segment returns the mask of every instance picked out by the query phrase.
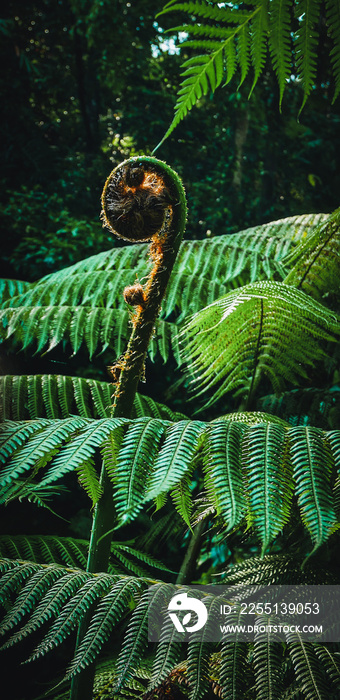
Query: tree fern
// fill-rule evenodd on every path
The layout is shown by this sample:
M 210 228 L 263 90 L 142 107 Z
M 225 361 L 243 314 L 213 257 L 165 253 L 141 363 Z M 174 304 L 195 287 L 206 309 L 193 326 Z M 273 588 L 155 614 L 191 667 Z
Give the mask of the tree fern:
M 258 282 L 241 288 L 220 299 L 193 316 L 187 323 L 182 333 L 183 353 L 193 377 L 193 382 L 203 387 L 202 391 L 220 385 L 206 405 L 211 404 L 226 392 L 237 389 L 241 394 L 251 394 L 261 374 L 268 375 L 275 391 L 279 392 L 287 381 L 297 383 L 298 377 L 306 376 L 305 366 L 312 365 L 325 355 L 321 341 L 334 340 L 339 336 L 340 326 L 336 316 L 306 295 L 288 285 L 276 282 Z M 295 334 L 298 325 L 299 335 Z
M 171 12 L 182 12 L 188 15 L 187 23 L 166 30 L 173 33 L 184 32 L 189 38 L 181 42 L 181 46 L 196 49 L 200 52 L 182 63 L 182 79 L 178 94 L 173 121 L 155 150 L 159 147 L 197 102 L 204 96 L 215 91 L 222 84 L 228 84 L 239 67 L 241 85 L 252 71 L 253 73 L 252 93 L 264 69 L 268 46 L 273 68 L 278 82 L 280 107 L 288 80 L 292 75 L 296 75 L 303 90 L 301 111 L 315 83 L 316 71 L 316 51 L 319 38 L 318 29 L 320 10 L 319 0 L 273 0 L 269 3 L 264 0 L 257 0 L 247 4 L 245 9 L 238 5 L 225 4 L 218 7 L 206 0 L 200 2 L 168 2 L 159 16 Z M 334 44 L 330 53 L 330 62 L 335 84 L 334 101 L 340 90 L 340 59 L 339 52 L 340 36 L 339 9 L 337 0 L 326 0 L 326 19 Z M 293 22 L 297 25 L 293 35 Z

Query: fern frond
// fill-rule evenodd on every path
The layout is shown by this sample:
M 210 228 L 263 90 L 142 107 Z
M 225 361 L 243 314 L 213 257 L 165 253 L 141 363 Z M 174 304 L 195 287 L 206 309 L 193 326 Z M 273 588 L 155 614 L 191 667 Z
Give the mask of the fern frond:
M 193 507 L 191 487 L 192 481 L 192 474 L 194 467 L 194 462 L 185 475 L 171 491 L 171 497 L 177 511 L 186 524 L 191 530 L 191 515 Z
M 146 486 L 150 478 L 150 473 L 158 451 L 158 447 L 166 426 L 164 421 L 146 418 L 140 418 L 129 427 L 120 446 L 113 475 L 113 479 L 116 484 L 114 492 L 114 498 L 118 515 L 124 521 L 134 517 L 143 506 Z
M 145 586 L 145 582 L 141 579 L 127 577 L 116 582 L 108 593 L 102 597 L 93 616 L 84 639 L 79 646 L 66 674 L 64 679 L 69 679 L 92 662 L 96 657 L 104 644 L 112 633 L 112 628 L 118 623 L 129 608 L 130 604 L 138 597 L 141 589 Z
M 292 554 L 288 555 L 280 553 L 279 555 L 266 555 L 262 558 L 254 557 L 235 565 L 227 571 L 223 573 L 223 584 L 230 585 L 241 584 L 252 585 L 305 584 L 314 585 L 331 584 L 336 582 L 336 577 L 325 569 L 320 569 L 319 561 L 311 559 L 307 561 L 302 569 L 302 558 Z
M 219 387 L 208 402 L 208 406 L 228 391 L 237 389 L 241 394 L 249 394 L 262 374 L 268 376 L 276 393 L 283 389 L 285 381 L 296 383 L 298 378 L 306 375 L 305 365 L 313 365 L 325 355 L 321 341 L 334 340 L 340 335 L 340 326 L 337 316 L 299 290 L 279 282 L 257 282 L 236 290 L 197 313 L 188 321 L 181 333 L 181 339 L 186 341 L 182 353 L 193 375 L 193 383 L 203 387 L 200 393 L 220 383 Z M 296 331 L 297 326 L 299 330 L 298 337 Z
M 243 442 L 243 456 L 247 477 L 249 506 L 248 517 L 250 522 L 255 528 L 260 537 L 262 545 L 262 556 L 270 543 L 280 531 L 289 518 L 290 508 L 293 492 L 292 469 L 288 461 L 284 459 L 284 446 L 287 430 L 279 425 L 267 423 L 248 427 Z
M 316 644 L 312 644 L 316 655 L 321 662 L 327 674 L 338 690 L 340 690 L 340 671 L 338 655 L 337 656 L 329 650 L 327 646 Z
M 313 554 L 320 545 L 324 543 L 338 521 L 334 509 L 330 482 L 333 463 L 331 454 L 323 437 L 322 431 L 316 428 L 303 426 L 289 429 L 290 454 L 294 470 L 294 479 L 296 483 L 296 491 L 302 519 L 310 534 L 314 545 Z
M 66 565 L 72 567 L 85 568 L 87 558 L 88 542 L 84 540 L 67 537 L 46 536 L 32 535 L 28 536 L 20 535 L 8 536 L 10 535 L 0 535 L 0 553 L 1 557 L 6 557 L 22 559 L 44 564 L 54 563 Z
M 277 77 L 279 87 L 280 97 L 279 103 L 281 108 L 283 95 L 287 80 L 290 77 L 292 68 L 291 63 L 291 47 L 290 28 L 291 20 L 290 13 L 292 4 L 290 0 L 272 0 L 269 6 L 269 27 L 270 31 L 269 40 L 269 47 L 274 69 Z
M 258 700 L 275 700 L 280 697 L 284 689 L 283 676 L 283 649 L 279 639 L 268 629 L 264 632 L 259 631 L 255 634 L 254 645 L 254 661 L 256 688 L 256 696 Z M 256 619 L 256 623 L 259 627 L 268 625 L 268 618 L 260 618 Z
M 11 300 L 12 298 L 22 294 L 30 289 L 31 285 L 30 283 L 24 281 L 11 279 L 2 278 L 0 281 L 0 304 L 2 304 L 8 300 Z
M 236 631 L 234 641 L 224 641 L 221 648 L 221 659 L 220 682 L 223 695 L 228 698 L 233 698 L 236 700 L 241 700 L 244 696 L 245 685 L 247 670 L 248 644 L 240 639 L 240 634 Z M 239 611 L 228 616 L 228 620 L 229 624 L 239 626 L 242 622 Z
M 179 635 L 170 618 L 166 616 L 161 632 L 152 668 L 151 676 L 148 688 L 148 691 L 151 691 L 163 681 L 180 660 L 182 648 L 182 644 L 179 640 Z
M 52 617 L 57 617 L 64 605 L 66 600 L 74 594 L 88 576 L 85 572 L 79 571 L 73 571 L 68 573 L 66 569 L 62 569 L 63 574 L 53 583 L 35 608 L 30 618 L 23 627 L 13 634 L 7 642 L 3 646 L 3 648 L 8 648 L 20 641 L 38 629 L 48 620 Z M 51 570 L 57 568 L 56 565 L 49 567 Z
M 340 408 L 340 397 L 339 392 L 335 389 L 325 390 L 313 388 L 306 388 L 302 389 L 296 389 L 282 393 L 279 398 L 273 394 L 261 397 L 257 400 L 257 406 L 267 412 L 283 419 L 292 425 L 312 425 L 326 430 L 335 427 L 339 424 Z
M 78 351 L 84 343 L 91 358 L 99 348 L 102 353 L 108 348 L 114 350 L 117 357 L 122 354 L 129 336 L 129 312 L 118 309 L 106 309 L 99 307 L 92 308 L 77 306 L 55 306 L 47 307 L 41 306 L 31 307 L 22 306 L 17 308 L 7 308 L 0 310 L 0 318 L 3 340 L 10 340 L 10 347 L 25 350 L 35 342 L 37 354 L 42 351 L 50 352 L 63 341 L 70 343 L 74 356 Z M 153 341 L 153 357 L 158 349 L 164 361 L 167 361 L 169 354 L 169 342 L 164 345 L 165 333 L 170 338 L 174 332 L 173 325 L 159 319 L 156 325 L 156 337 Z
M 88 609 L 103 596 L 112 585 L 117 577 L 106 574 L 100 574 L 100 576 L 87 578 L 81 587 L 76 590 L 59 613 L 58 616 L 45 636 L 35 649 L 30 658 L 32 660 L 44 655 L 64 641 L 72 631 L 79 623 Z
M 249 96 L 252 94 L 254 88 L 257 83 L 265 65 L 267 50 L 268 19 L 267 0 L 261 0 L 259 12 L 255 15 L 251 21 L 250 27 L 251 43 L 250 47 L 252 64 L 254 72 L 254 78 L 251 90 Z
M 199 700 L 204 697 L 209 687 L 210 681 L 210 667 L 212 650 L 211 639 L 212 630 L 215 632 L 218 622 L 219 607 L 220 601 L 216 596 L 204 595 L 204 604 L 208 613 L 207 623 L 199 634 L 194 633 L 190 636 L 188 645 L 187 666 L 187 676 L 190 688 L 190 700 Z
M 340 92 L 340 13 L 339 0 L 326 0 L 326 15 L 330 33 L 334 44 L 330 52 L 330 58 L 333 68 L 335 83 L 333 102 L 334 103 Z
M 58 455 L 54 460 L 41 483 L 43 485 L 50 484 L 63 475 L 71 471 L 81 469 L 83 465 L 88 465 L 91 461 L 97 448 L 101 446 L 112 431 L 124 424 L 128 420 L 121 418 L 112 419 L 106 418 L 103 419 L 88 421 L 82 426 L 78 433 L 74 435 L 67 445 L 60 450 Z M 61 421 L 53 421 L 57 424 Z M 66 422 L 71 419 L 65 419 Z
M 121 691 L 134 673 L 135 668 L 139 665 L 148 643 L 148 636 L 149 622 L 156 610 L 156 615 L 158 614 L 164 601 L 164 596 L 163 589 L 168 590 L 168 585 L 160 584 L 156 584 L 144 592 L 141 598 L 132 614 L 124 639 L 121 651 L 118 658 L 116 668 L 116 673 L 117 677 L 115 687 L 115 692 Z
M 316 51 L 319 37 L 316 29 L 319 18 L 320 8 L 320 4 L 319 0 L 301 0 L 295 7 L 295 13 L 298 23 L 298 28 L 295 34 L 295 56 L 298 75 L 300 77 L 304 91 L 303 101 L 299 112 L 301 112 L 314 85 L 316 76 Z
M 293 664 L 295 674 L 300 686 L 304 688 L 305 696 L 317 700 L 322 700 L 329 696 L 329 689 L 327 685 L 322 666 L 319 662 L 315 653 L 313 643 L 304 641 L 301 637 L 299 632 L 288 632 L 284 635 L 286 636 L 288 652 Z
M 0 394 L 2 401 L 0 408 L 0 419 L 16 421 L 39 418 L 66 418 L 76 414 L 86 418 L 108 418 L 111 412 L 113 388 L 110 383 L 87 378 L 75 377 L 60 375 L 2 375 L 0 379 Z M 166 406 L 155 401 L 149 397 L 136 394 L 132 412 L 132 418 L 146 416 L 171 420 L 183 418 L 182 414 L 173 411 Z
M 32 476 L 35 476 L 39 469 L 45 467 L 60 450 L 67 439 L 76 433 L 77 429 L 84 426 L 84 420 L 76 417 L 58 421 L 49 421 L 49 425 L 25 444 L 22 449 L 18 449 L 11 460 L 9 461 L 8 466 L 3 468 L 1 476 L 0 486 L 4 486 L 13 482 L 18 481 L 18 476 L 31 468 L 33 469 Z
M 4 617 L 1 624 L 1 635 L 5 634 L 18 624 L 24 616 L 32 610 L 45 594 L 48 589 L 61 577 L 65 575 L 65 570 L 55 567 L 47 567 L 45 568 L 39 568 L 31 577 L 21 590 L 14 604 L 9 612 Z
M 0 487 L 10 483 L 23 473 L 34 467 L 35 472 L 46 465 L 60 449 L 62 445 L 69 437 L 73 433 L 78 429 L 83 427 L 86 423 L 84 419 L 75 417 L 57 421 L 46 421 L 47 424 L 45 428 L 41 429 L 41 420 L 31 421 L 38 427 L 37 434 L 33 435 L 27 444 L 17 451 L 7 466 L 2 469 L 0 481 Z M 27 430 L 25 435 L 30 435 Z
M 284 282 L 303 290 L 309 295 L 318 300 L 329 292 L 337 298 L 340 296 L 339 269 L 340 245 L 340 209 L 337 209 L 319 224 L 311 233 L 305 241 L 301 241 L 299 245 L 284 258 L 283 263 L 288 267 L 292 268 Z
M 1 439 L 1 444 L 0 463 L 4 463 L 19 447 L 23 445 L 28 438 L 41 431 L 47 426 L 49 425 L 49 421 L 45 419 L 40 419 L 30 422 L 20 423 L 9 421 L 1 425 L 0 431 Z
M 184 475 L 187 471 L 198 447 L 198 440 L 205 427 L 204 423 L 199 421 L 191 421 L 183 420 L 170 426 L 166 432 L 164 443 L 154 463 L 154 470 L 149 482 L 145 496 L 145 501 L 152 499 L 163 493 L 168 491 L 174 487 Z
M 204 453 L 205 484 L 208 492 L 212 489 L 213 501 L 218 513 L 222 515 L 228 531 L 232 529 L 240 523 L 246 511 L 246 505 L 241 467 L 241 438 L 244 427 L 241 423 L 237 423 L 226 421 L 215 421 L 208 426 L 207 437 Z

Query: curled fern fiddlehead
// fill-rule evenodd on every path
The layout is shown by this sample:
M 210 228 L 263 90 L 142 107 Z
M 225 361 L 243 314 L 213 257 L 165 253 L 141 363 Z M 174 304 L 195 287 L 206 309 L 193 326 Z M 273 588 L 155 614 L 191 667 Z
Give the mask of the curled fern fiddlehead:
M 119 237 L 132 242 L 136 242 L 148 240 L 156 233 L 160 231 L 164 222 L 165 213 L 171 202 L 171 196 L 162 176 L 153 170 L 149 170 L 149 163 L 141 163 L 135 164 L 128 161 L 116 168 L 111 174 L 107 180 L 102 194 L 103 218 L 105 225 Z
M 180 179 L 174 171 L 163 162 L 155 158 L 143 156 L 127 160 L 112 171 L 104 187 L 102 198 L 104 224 L 119 237 L 132 242 L 150 240 L 150 256 L 153 266 L 144 287 L 138 283 L 132 288 L 125 288 L 124 293 L 125 301 L 137 308 L 133 320 L 133 328 L 126 352 L 113 369 L 116 383 L 112 416 L 130 417 L 139 379 L 143 373 L 145 357 L 155 324 L 182 238 L 186 220 L 186 203 L 184 190 Z M 87 567 L 88 572 L 106 571 L 110 554 L 110 546 L 116 518 L 113 502 L 113 484 L 103 464 L 100 480 L 102 494 L 96 506 L 93 520 Z M 71 700 L 88 700 L 92 699 L 93 668 L 89 667 L 72 680 Z M 86 615 L 78 631 L 78 648 L 86 633 L 90 617 Z
M 114 169 L 106 181 L 102 196 L 102 216 L 104 223 L 112 233 L 125 240 L 134 242 L 150 240 L 150 256 L 153 266 L 145 285 L 138 283 L 125 289 L 123 293 L 126 303 L 136 307 L 136 313 L 133 317 L 133 330 L 126 353 L 119 363 L 119 381 L 116 387 L 113 415 L 129 417 L 138 382 L 143 372 L 146 353 L 184 231 L 186 219 L 186 203 L 184 190 L 180 179 L 174 171 L 162 161 L 152 157 L 142 156 L 128 159 Z

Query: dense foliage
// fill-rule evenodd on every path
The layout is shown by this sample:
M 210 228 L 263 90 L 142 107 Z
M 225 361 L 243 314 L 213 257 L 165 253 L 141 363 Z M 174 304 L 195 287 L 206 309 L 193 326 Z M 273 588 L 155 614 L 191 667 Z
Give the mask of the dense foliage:
M 183 38 L 167 13 L 155 19 L 160 3 L 61 0 L 56 4 L 40 0 L 31 3 L 9 2 L 1 27 L 7 68 L 3 74 L 4 192 L 1 206 L 5 236 L 3 277 L 0 281 L 1 376 L 0 577 L 4 670 L 13 699 L 37 699 L 47 690 L 54 699 L 190 698 L 327 699 L 340 693 L 339 646 L 306 641 L 291 632 L 277 645 L 267 633 L 214 646 L 193 636 L 187 647 L 179 642 L 168 618 L 158 645 L 147 645 L 148 621 L 172 592 L 187 583 L 339 584 L 338 548 L 340 467 L 339 394 L 339 166 L 337 162 L 339 99 L 332 104 L 337 77 L 337 45 L 327 28 L 332 7 L 332 26 L 338 27 L 333 1 L 317 4 L 320 45 L 312 38 L 311 81 L 303 86 L 291 76 L 280 106 L 280 86 L 268 60 L 249 100 L 254 77 L 244 71 L 240 90 L 235 75 L 223 91 L 204 90 L 196 107 L 165 140 L 159 154 L 177 168 L 186 183 L 189 212 L 185 240 L 179 242 L 187 212 L 180 180 L 164 163 L 138 154 L 149 153 L 168 131 L 180 84 L 180 63 L 193 57 L 191 44 L 172 54 Z M 99 196 L 109 170 L 127 156 L 137 156 L 121 167 L 126 183 L 134 183 L 142 203 L 144 181 L 158 183 L 165 218 L 152 244 L 117 242 L 99 220 Z M 224 4 L 202 0 L 196 3 L 167 3 L 181 23 L 184 9 L 192 20 L 206 8 L 210 32 L 218 33 Z M 148 323 L 147 358 L 134 359 L 133 348 Z M 177 245 L 178 252 L 162 302 L 156 297 L 169 267 Z M 150 164 L 171 179 L 164 184 L 145 175 Z M 99 562 L 100 522 L 109 543 Z M 147 317 L 153 288 L 158 319 Z M 139 394 L 124 384 L 135 371 Z M 170 230 L 175 232 L 176 245 L 163 245 Z M 290 0 L 271 5 L 292 8 Z M 297 121 L 304 94 L 308 99 Z M 235 9 L 250 14 L 249 5 Z M 163 29 L 171 27 L 168 44 Z

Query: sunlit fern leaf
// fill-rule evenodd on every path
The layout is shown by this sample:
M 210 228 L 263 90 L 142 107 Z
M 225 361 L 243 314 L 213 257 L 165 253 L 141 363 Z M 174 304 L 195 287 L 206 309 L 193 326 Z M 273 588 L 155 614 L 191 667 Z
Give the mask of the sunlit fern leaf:
M 198 440 L 205 427 L 205 423 L 198 421 L 190 421 L 185 420 L 172 424 L 167 430 L 164 443 L 154 463 L 154 470 L 147 487 L 145 499 L 147 501 L 171 489 L 175 486 L 188 470 L 191 462 L 198 448 Z
M 147 418 L 141 418 L 131 424 L 126 433 L 120 446 L 113 477 L 116 487 L 114 491 L 114 499 L 118 516 L 125 521 L 136 516 L 144 502 L 145 490 L 150 477 L 151 470 L 159 450 L 159 444 L 166 427 L 165 421 Z
M 316 61 L 318 41 L 319 40 L 317 28 L 320 17 L 320 0 L 301 0 L 295 7 L 295 13 L 298 23 L 298 28 L 295 34 L 295 57 L 298 74 L 304 89 L 303 101 L 299 112 L 301 112 L 312 89 L 316 78 Z
M 324 543 L 336 524 L 337 520 L 334 508 L 330 482 L 332 473 L 333 462 L 331 453 L 320 429 L 303 426 L 289 429 L 290 456 L 294 470 L 293 474 L 296 485 L 296 492 L 303 522 L 310 534 L 314 545 L 313 554 L 320 545 Z
M 241 468 L 241 436 L 244 429 L 243 424 L 226 421 L 212 422 L 208 427 L 204 455 L 205 485 L 209 494 L 227 526 L 227 530 L 231 530 L 238 525 L 244 516 L 246 509 L 246 502 L 244 494 L 244 486 Z
M 327 20 L 330 30 L 330 34 L 333 41 L 333 46 L 330 52 L 330 58 L 333 68 L 335 79 L 335 87 L 333 100 L 333 104 L 340 93 L 340 19 L 339 4 L 338 0 L 326 0 L 326 14 Z
M 0 480 L 0 487 L 9 483 L 15 479 L 21 474 L 29 470 L 34 467 L 35 472 L 46 465 L 59 450 L 65 440 L 78 429 L 83 427 L 87 424 L 83 418 L 76 417 L 55 421 L 46 421 L 46 427 L 41 426 L 42 421 L 38 419 L 34 423 L 33 428 L 37 426 L 36 434 L 33 435 L 26 445 L 13 455 L 7 466 L 2 469 Z M 29 430 L 26 430 L 26 437 L 30 434 Z
M 288 423 L 283 419 L 269 413 L 258 411 L 246 412 L 248 411 L 239 411 L 241 412 L 229 413 L 214 420 L 210 422 L 214 424 L 220 420 L 237 422 L 244 423 L 250 425 L 254 425 L 260 423 L 274 423 L 288 428 Z
M 323 665 L 324 664 L 320 664 L 314 650 L 314 643 L 303 640 L 299 632 L 292 632 L 290 631 L 285 633 L 289 655 L 292 661 L 296 677 L 299 683 L 299 687 L 304 689 L 304 696 L 310 700 L 323 700 L 329 697 L 329 688 Z
M 292 467 L 288 460 L 284 457 L 287 430 L 279 425 L 267 423 L 252 426 L 248 428 L 243 439 L 243 460 L 248 483 L 247 494 L 249 504 L 248 516 L 249 524 L 253 525 L 261 540 L 263 556 L 266 549 L 289 519 L 291 503 L 293 492 Z
M 84 638 L 78 647 L 74 657 L 65 675 L 65 679 L 70 678 L 94 661 L 101 649 L 103 645 L 111 635 L 113 627 L 118 623 L 129 608 L 131 603 L 140 597 L 140 592 L 145 586 L 145 580 L 127 577 L 116 582 L 108 593 L 102 597 L 96 609 Z
M 12 298 L 29 290 L 31 284 L 27 282 L 19 280 L 10 279 L 2 278 L 0 281 L 0 304 L 2 304 L 8 300 L 11 300 Z
M 156 584 L 144 592 L 141 598 L 132 614 L 123 642 L 121 650 L 117 661 L 116 672 L 117 677 L 115 687 L 115 692 L 121 691 L 133 674 L 136 667 L 139 663 L 144 654 L 148 644 L 148 637 L 149 621 L 155 613 L 159 613 L 162 604 L 164 600 L 163 588 L 168 588 L 168 586 L 163 584 Z
M 250 395 L 261 375 L 268 376 L 276 392 L 281 391 L 286 381 L 296 383 L 301 376 L 306 376 L 306 366 L 313 365 L 326 355 L 322 345 L 327 340 L 335 340 L 340 334 L 340 325 L 337 316 L 299 290 L 280 282 L 260 281 L 236 290 L 197 313 L 188 321 L 181 332 L 183 348 L 182 353 L 193 376 L 193 383 L 202 387 L 201 393 L 219 385 L 208 402 L 208 406 L 229 391 Z
M 268 618 L 260 617 L 255 620 L 259 629 L 262 626 L 266 628 L 264 632 L 259 631 L 255 634 L 254 643 L 254 658 L 253 662 L 255 671 L 256 691 L 256 696 L 257 700 L 276 700 L 280 697 L 284 689 L 283 676 L 283 648 L 282 641 L 267 627 L 268 623 Z
M 318 300 L 329 293 L 338 300 L 340 293 L 339 271 L 340 249 L 340 209 L 337 209 L 323 221 L 312 231 L 305 241 L 303 241 L 283 259 L 283 263 L 291 269 L 285 282 L 303 290 L 309 295 Z
M 282 393 L 279 397 L 272 394 L 261 397 L 257 400 L 257 407 L 285 420 L 292 425 L 312 425 L 324 429 L 336 427 L 340 421 L 340 393 L 336 387 L 326 390 L 310 387 L 302 389 L 296 389 Z
M 113 584 L 117 577 L 103 573 L 98 577 L 88 577 L 83 584 L 70 598 L 63 607 L 58 616 L 43 639 L 35 649 L 30 658 L 32 660 L 44 655 L 49 651 L 56 647 L 63 642 L 80 622 L 86 610 L 93 606 L 93 604 L 102 598 L 102 597 Z

